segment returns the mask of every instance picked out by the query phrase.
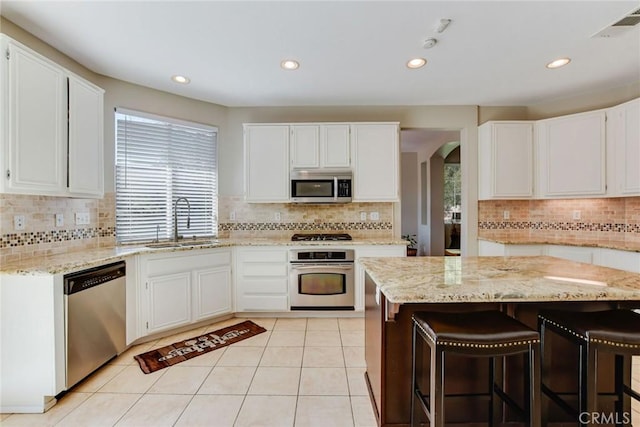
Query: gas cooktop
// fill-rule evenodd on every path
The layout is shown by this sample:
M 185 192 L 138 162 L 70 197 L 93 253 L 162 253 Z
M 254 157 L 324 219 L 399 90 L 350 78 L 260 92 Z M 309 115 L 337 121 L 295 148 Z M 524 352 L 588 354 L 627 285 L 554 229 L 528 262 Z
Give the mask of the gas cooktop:
M 293 241 L 348 241 L 353 239 L 349 234 L 343 233 L 301 233 L 299 234 L 294 234 L 291 239 Z

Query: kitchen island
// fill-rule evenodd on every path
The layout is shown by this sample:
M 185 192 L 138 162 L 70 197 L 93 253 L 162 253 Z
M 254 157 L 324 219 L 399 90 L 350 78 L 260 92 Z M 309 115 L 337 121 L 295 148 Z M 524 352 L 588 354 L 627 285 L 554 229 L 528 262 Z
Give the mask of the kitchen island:
M 619 307 L 640 308 L 640 274 L 542 256 L 538 257 L 437 257 L 367 258 L 359 260 L 365 270 L 365 337 L 366 379 L 379 426 L 408 425 L 410 416 L 411 378 L 411 315 L 416 311 L 466 311 L 496 309 L 504 311 L 535 329 L 537 325 L 537 314 L 540 309 L 595 310 Z M 459 359 L 452 357 L 446 368 L 447 394 L 473 391 L 480 393 L 485 392 L 487 364 L 483 358 Z M 486 401 L 452 398 L 447 401 L 448 422 L 469 425 L 486 419 Z M 566 357 L 556 357 L 552 366 L 554 383 L 570 389 L 576 382 L 572 371 L 578 363 L 565 343 L 554 338 L 550 344 L 559 352 L 566 352 Z M 521 396 L 520 360 L 509 360 L 505 366 L 504 387 L 515 396 Z M 572 422 L 550 405 L 550 420 L 560 422 Z M 602 388 L 610 387 L 610 375 L 603 375 Z M 608 358 L 603 358 L 600 368 L 610 366 Z M 507 421 L 511 421 L 512 415 L 506 412 Z

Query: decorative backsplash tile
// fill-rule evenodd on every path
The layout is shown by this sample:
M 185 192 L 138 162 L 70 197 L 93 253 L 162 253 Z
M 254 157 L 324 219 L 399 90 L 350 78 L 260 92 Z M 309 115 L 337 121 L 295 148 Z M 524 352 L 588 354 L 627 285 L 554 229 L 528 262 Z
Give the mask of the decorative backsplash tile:
M 107 193 L 103 199 L 77 199 L 54 197 L 0 194 L 0 262 L 16 261 L 23 257 L 46 256 L 72 251 L 112 246 L 116 244 L 115 216 L 115 193 Z M 332 205 L 252 204 L 245 203 L 241 197 L 230 197 L 220 196 L 218 218 L 229 218 L 231 211 L 235 213 L 236 221 L 223 220 L 219 224 L 219 236 L 239 238 L 248 237 L 288 237 L 297 232 L 341 231 L 350 233 L 355 237 L 393 237 L 393 203 L 356 203 Z M 83 226 L 75 225 L 74 217 L 76 212 L 89 213 L 90 224 Z M 25 231 L 14 231 L 13 215 L 25 215 Z M 64 215 L 64 227 L 55 227 L 55 216 L 58 212 Z M 363 211 L 369 219 L 372 212 L 378 212 L 379 220 L 360 220 Z M 276 213 L 280 215 L 280 221 L 275 221 Z
M 613 242 L 633 246 L 640 245 L 640 197 L 623 198 L 577 199 L 547 200 L 517 200 L 479 201 L 478 237 L 492 239 L 546 241 L 562 243 L 581 242 L 585 244 L 592 243 L 606 244 Z M 504 219 L 504 211 L 509 211 L 509 220 Z M 573 219 L 576 214 L 580 219 Z

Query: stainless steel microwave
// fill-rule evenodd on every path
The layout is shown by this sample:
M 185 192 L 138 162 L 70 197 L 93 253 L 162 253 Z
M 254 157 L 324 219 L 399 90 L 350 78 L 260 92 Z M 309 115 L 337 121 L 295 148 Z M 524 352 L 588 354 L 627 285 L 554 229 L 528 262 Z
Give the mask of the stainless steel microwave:
M 352 175 L 351 171 L 332 171 L 328 170 L 320 171 L 295 170 L 291 172 L 291 201 L 297 203 L 347 203 L 352 201 Z

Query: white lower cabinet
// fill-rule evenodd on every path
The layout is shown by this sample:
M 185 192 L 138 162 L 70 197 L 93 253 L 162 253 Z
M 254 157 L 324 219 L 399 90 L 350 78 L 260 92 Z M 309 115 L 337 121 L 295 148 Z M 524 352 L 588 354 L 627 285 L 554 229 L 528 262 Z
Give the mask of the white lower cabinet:
M 288 248 L 272 247 L 245 247 L 236 249 L 236 259 L 235 280 L 236 312 L 269 311 L 289 311 L 288 288 Z
M 551 256 L 568 260 L 628 271 L 638 273 L 640 273 L 640 253 L 636 252 L 604 248 L 543 244 L 535 245 L 515 245 L 505 244 L 489 241 L 479 240 L 479 256 Z
M 233 312 L 231 285 L 231 249 L 210 249 L 208 250 L 169 252 L 139 256 L 140 296 L 139 321 L 140 337 L 197 322 L 215 316 Z
M 354 307 L 355 311 L 364 311 L 364 286 L 365 276 L 364 269 L 358 261 L 360 258 L 371 257 L 402 257 L 406 256 L 406 245 L 368 245 L 355 247 L 355 255 L 356 259 L 355 268 L 355 300 Z

